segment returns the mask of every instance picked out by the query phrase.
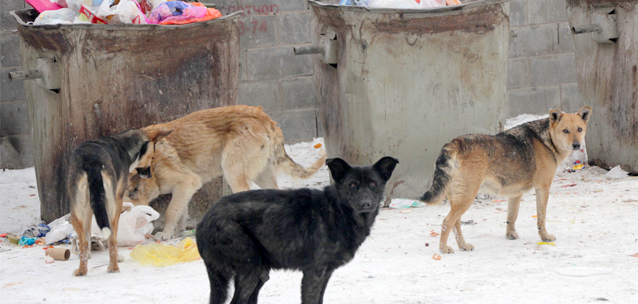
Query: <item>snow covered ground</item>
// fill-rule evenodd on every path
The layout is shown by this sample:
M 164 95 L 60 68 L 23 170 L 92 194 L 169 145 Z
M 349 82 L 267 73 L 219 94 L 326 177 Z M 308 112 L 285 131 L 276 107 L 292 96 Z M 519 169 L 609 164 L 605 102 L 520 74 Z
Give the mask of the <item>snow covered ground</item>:
M 502 198 L 477 199 L 462 219 L 473 222 L 462 227 L 466 240 L 475 246 L 475 251 L 443 255 L 439 261 L 431 257 L 438 252 L 439 237 L 430 235 L 432 231 L 440 232 L 441 221 L 449 211 L 449 204 L 443 204 L 410 209 L 381 209 L 370 237 L 362 245 L 353 261 L 336 271 L 329 283 L 324 303 L 583 303 L 605 301 L 616 303 L 636 303 L 638 296 L 638 224 L 635 216 L 638 212 L 638 177 L 607 179 L 605 170 L 595 167 L 588 167 L 574 173 L 558 171 L 552 187 L 548 210 L 548 231 L 558 237 L 555 246 L 537 245 L 540 240 L 536 231 L 534 192 L 527 193 L 522 200 L 517 225 L 520 240 L 505 239 L 507 201 Z M 78 266 L 78 257 L 74 253 L 69 260 L 46 264 L 43 247 L 21 248 L 0 240 L 0 303 L 207 303 L 209 290 L 207 275 L 202 260 L 160 268 L 144 266 L 129 256 L 131 248 L 119 248 L 126 258 L 119 274 L 107 274 L 106 269 L 108 260 L 106 251 L 94 251 L 90 260 L 88 276 L 77 278 L 70 273 Z M 39 208 L 34 169 L 0 171 L 0 233 L 11 232 L 18 233 L 38 222 Z M 301 272 L 274 271 L 260 293 L 259 303 L 300 303 Z M 319 139 L 289 147 L 291 158 L 305 166 L 312 164 L 322 152 L 312 146 L 323 141 Z M 322 187 L 330 182 L 326 166 L 310 180 L 295 181 L 280 177 L 282 187 Z M 452 238 L 448 244 L 457 248 Z

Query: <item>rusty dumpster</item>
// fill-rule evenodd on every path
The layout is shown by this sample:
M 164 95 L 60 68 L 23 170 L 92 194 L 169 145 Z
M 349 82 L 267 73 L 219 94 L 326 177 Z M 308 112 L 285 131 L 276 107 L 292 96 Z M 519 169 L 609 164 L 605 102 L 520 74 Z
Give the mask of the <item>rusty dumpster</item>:
M 621 166 L 626 171 L 638 172 L 638 20 L 638 2 L 627 0 L 567 0 L 567 6 L 569 22 L 574 36 L 576 62 L 580 100 L 583 105 L 590 105 L 593 109 L 592 117 L 588 124 L 586 144 L 590 162 L 605 167 Z
M 207 21 L 178 26 L 142 25 L 102 25 L 92 24 L 54 25 L 31 25 L 38 13 L 34 10 L 11 11 L 18 24 L 23 78 L 37 77 L 37 79 L 24 81 L 31 129 L 31 135 L 42 219 L 49 222 L 69 212 L 64 185 L 68 154 L 80 143 L 89 139 L 178 118 L 194 111 L 209 108 L 236 104 L 239 67 L 239 46 L 237 22 L 238 13 Z M 191 204 L 191 214 L 197 217 L 222 195 L 222 178 L 204 186 L 194 198 L 196 204 Z
M 317 20 L 313 40 L 314 47 L 294 50 L 299 54 L 317 53 L 315 60 L 316 89 L 320 107 L 321 126 L 325 135 L 326 147 L 330 157 L 341 157 L 355 164 L 369 164 L 386 155 L 395 157 L 400 161 L 386 190 L 387 200 L 398 197 L 419 198 L 431 185 L 435 161 L 443 145 L 454 137 L 467 133 L 495 133 L 501 130 L 506 114 L 506 87 L 509 40 L 509 2 L 505 0 L 472 1 L 459 6 L 425 10 L 380 9 L 329 4 L 317 1 L 309 1 Z

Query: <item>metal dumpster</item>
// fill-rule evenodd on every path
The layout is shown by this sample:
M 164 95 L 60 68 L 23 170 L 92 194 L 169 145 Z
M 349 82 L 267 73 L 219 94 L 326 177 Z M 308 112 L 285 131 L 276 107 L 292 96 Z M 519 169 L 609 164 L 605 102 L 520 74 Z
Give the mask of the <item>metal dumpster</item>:
M 509 39 L 509 0 L 489 0 L 473 2 L 458 6 L 427 10 L 376 9 L 352 6 L 339 6 L 310 0 L 313 11 L 317 18 L 313 41 L 314 47 L 296 50 L 297 53 L 320 53 L 315 60 L 316 88 L 320 106 L 321 123 L 325 136 L 326 146 L 331 157 L 342 157 L 355 164 L 369 164 L 386 155 L 398 158 L 400 163 L 388 184 L 386 206 L 390 198 L 401 197 L 415 198 L 421 196 L 431 185 L 435 161 L 443 145 L 454 137 L 467 133 L 495 133 L 501 130 L 506 114 L 506 85 Z
M 239 67 L 238 13 L 208 21 L 179 26 L 137 25 L 31 25 L 38 14 L 34 9 L 11 12 L 18 24 L 22 61 L 23 77 L 39 76 L 38 80 L 24 80 L 28 107 L 38 188 L 41 204 L 41 218 L 48 222 L 70 212 L 64 187 L 68 153 L 80 143 L 89 139 L 178 118 L 191 112 L 203 109 L 236 104 Z M 198 204 L 191 204 L 191 214 L 197 216 L 205 211 L 210 203 L 215 202 L 222 194 L 221 179 L 204 186 L 196 198 Z
M 580 98 L 582 105 L 590 105 L 593 109 L 587 132 L 587 144 L 588 158 L 594 163 L 601 166 L 621 166 L 624 170 L 638 172 L 638 53 L 638 2 L 629 0 L 567 0 L 567 7 L 570 26 L 574 35 L 577 70 Z

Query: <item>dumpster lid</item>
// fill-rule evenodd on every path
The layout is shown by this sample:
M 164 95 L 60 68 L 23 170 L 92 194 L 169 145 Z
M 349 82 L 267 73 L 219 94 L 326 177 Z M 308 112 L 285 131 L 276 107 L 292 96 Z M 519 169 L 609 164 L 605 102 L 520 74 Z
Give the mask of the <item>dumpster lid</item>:
M 222 22 L 226 20 L 238 18 L 243 12 L 242 10 L 234 12 L 224 16 L 210 20 L 197 22 L 181 25 L 170 25 L 148 24 L 88 24 L 84 23 L 78 24 L 58 24 L 34 25 L 33 22 L 40 14 L 34 9 L 26 9 L 24 10 L 10 11 L 11 14 L 21 26 L 42 28 L 46 29 L 70 28 L 93 29 L 127 30 L 147 30 L 151 28 L 177 29 L 184 28 L 195 27 L 218 22 Z
M 511 0 L 469 0 L 472 1 L 460 5 L 448 6 L 426 9 L 411 9 L 389 8 L 380 8 L 372 7 L 331 4 L 324 3 L 317 0 L 308 0 L 311 5 L 328 9 L 342 10 L 358 12 L 379 13 L 391 13 L 414 14 L 435 14 L 439 16 L 442 13 L 459 11 L 468 8 L 472 8 L 480 6 L 509 2 Z

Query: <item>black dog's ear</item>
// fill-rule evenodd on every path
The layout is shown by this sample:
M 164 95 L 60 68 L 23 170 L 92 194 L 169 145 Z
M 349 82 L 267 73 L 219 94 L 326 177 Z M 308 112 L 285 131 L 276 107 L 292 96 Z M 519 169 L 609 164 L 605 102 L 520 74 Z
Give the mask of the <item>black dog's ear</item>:
M 326 159 L 326 164 L 330 170 L 333 179 L 337 184 L 344 177 L 349 170 L 351 170 L 351 166 L 346 162 L 343 159 L 337 158 Z
M 389 180 L 396 166 L 399 162 L 397 159 L 390 157 L 384 157 L 372 166 L 379 172 L 381 176 L 385 181 Z
M 549 117 L 551 122 L 558 122 L 562 118 L 563 112 L 559 109 L 553 109 L 549 111 Z
M 588 122 L 589 118 L 590 118 L 592 109 L 588 106 L 584 106 L 579 110 L 578 115 L 586 122 Z

